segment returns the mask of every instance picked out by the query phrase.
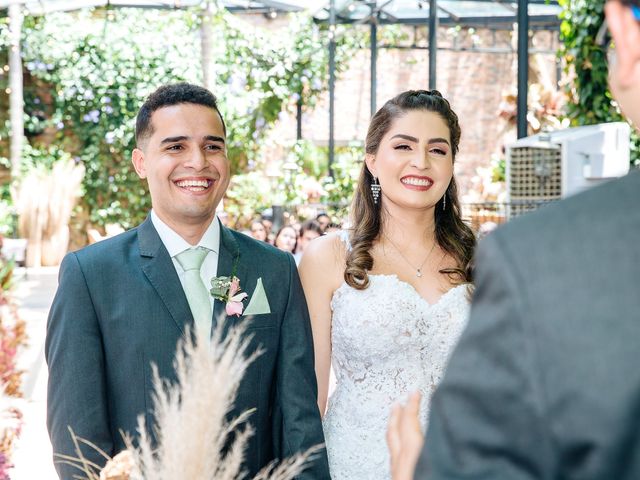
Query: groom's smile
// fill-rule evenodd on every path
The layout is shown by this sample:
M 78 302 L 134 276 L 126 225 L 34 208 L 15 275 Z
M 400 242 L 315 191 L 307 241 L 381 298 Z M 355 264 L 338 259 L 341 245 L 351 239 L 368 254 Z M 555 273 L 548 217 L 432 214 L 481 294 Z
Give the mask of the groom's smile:
M 181 188 L 182 188 L 194 193 L 198 193 L 203 192 L 209 188 L 210 188 L 213 183 L 213 180 L 203 179 L 186 179 L 182 180 L 174 181 L 174 184 Z

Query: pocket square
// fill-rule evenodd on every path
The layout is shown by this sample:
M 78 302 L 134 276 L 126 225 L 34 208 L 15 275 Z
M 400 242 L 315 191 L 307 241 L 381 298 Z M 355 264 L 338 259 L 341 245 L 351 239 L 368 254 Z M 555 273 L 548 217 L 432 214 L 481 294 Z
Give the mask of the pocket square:
M 268 302 L 266 294 L 263 285 L 261 277 L 257 281 L 256 287 L 250 299 L 249 303 L 243 313 L 243 316 L 265 314 L 271 313 L 270 306 Z

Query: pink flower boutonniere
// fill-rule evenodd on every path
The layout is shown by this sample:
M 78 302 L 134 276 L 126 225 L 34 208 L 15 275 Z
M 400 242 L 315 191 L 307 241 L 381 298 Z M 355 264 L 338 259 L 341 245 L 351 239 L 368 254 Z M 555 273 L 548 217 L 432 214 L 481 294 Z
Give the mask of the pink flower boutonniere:
M 240 316 L 242 313 L 244 308 L 242 301 L 248 296 L 246 292 L 241 292 L 240 281 L 236 276 L 228 277 L 224 276 L 212 278 L 211 283 L 212 287 L 210 290 L 211 295 L 216 299 L 225 302 L 225 308 L 227 315 L 233 315 Z

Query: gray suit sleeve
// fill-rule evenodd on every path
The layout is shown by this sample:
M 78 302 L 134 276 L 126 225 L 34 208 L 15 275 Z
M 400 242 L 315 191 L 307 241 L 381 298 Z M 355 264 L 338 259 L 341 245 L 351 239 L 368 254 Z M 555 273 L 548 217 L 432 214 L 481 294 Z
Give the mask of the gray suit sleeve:
M 56 469 L 61 479 L 70 479 L 81 473 L 78 469 L 61 463 L 56 454 L 78 456 L 69 431 L 70 426 L 77 436 L 90 441 L 109 455 L 113 454 L 113 444 L 109 426 L 104 373 L 104 361 L 101 332 L 86 281 L 76 255 L 72 253 L 66 256 L 60 267 L 59 286 L 49 314 L 45 347 L 45 354 L 49 370 L 47 408 L 47 424 L 52 444 Z M 82 449 L 85 458 L 102 466 L 106 460 L 92 448 L 84 445 Z
M 289 296 L 281 328 L 277 365 L 276 395 L 275 404 L 278 411 L 273 417 L 276 424 L 273 428 L 276 457 L 287 458 L 324 442 L 320 415 L 317 405 L 317 387 L 314 366 L 314 355 L 312 334 L 307 306 L 293 257 L 289 255 Z M 308 480 L 321 480 L 330 479 L 325 449 L 316 454 L 312 463 L 298 478 Z
M 488 237 L 480 247 L 477 258 L 476 289 L 468 325 L 451 357 L 446 373 L 432 400 L 430 419 L 425 444 L 415 475 L 415 480 L 434 479 L 488 479 L 507 478 L 512 480 L 547 479 L 552 467 L 551 447 L 546 429 L 544 401 L 537 363 L 535 319 L 528 318 L 528 300 L 523 292 L 526 288 L 526 273 L 518 271 L 517 262 L 511 261 L 506 245 L 500 243 L 500 236 L 496 232 Z

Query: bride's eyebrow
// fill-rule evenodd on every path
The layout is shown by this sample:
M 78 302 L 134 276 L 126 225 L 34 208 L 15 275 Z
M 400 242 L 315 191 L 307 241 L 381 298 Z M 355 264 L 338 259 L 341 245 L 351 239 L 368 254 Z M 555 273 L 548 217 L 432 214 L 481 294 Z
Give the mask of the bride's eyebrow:
M 409 135 L 403 134 L 397 134 L 393 136 L 389 139 L 391 140 L 395 138 L 399 138 L 416 143 L 418 143 L 418 139 L 415 137 Z
M 390 140 L 393 140 L 394 138 L 398 138 L 417 143 L 419 142 L 418 138 L 409 135 L 403 134 L 396 134 L 391 137 Z M 433 138 L 428 140 L 427 144 L 442 143 L 444 143 L 450 146 L 450 144 L 448 140 L 444 138 L 439 137 L 437 138 Z

